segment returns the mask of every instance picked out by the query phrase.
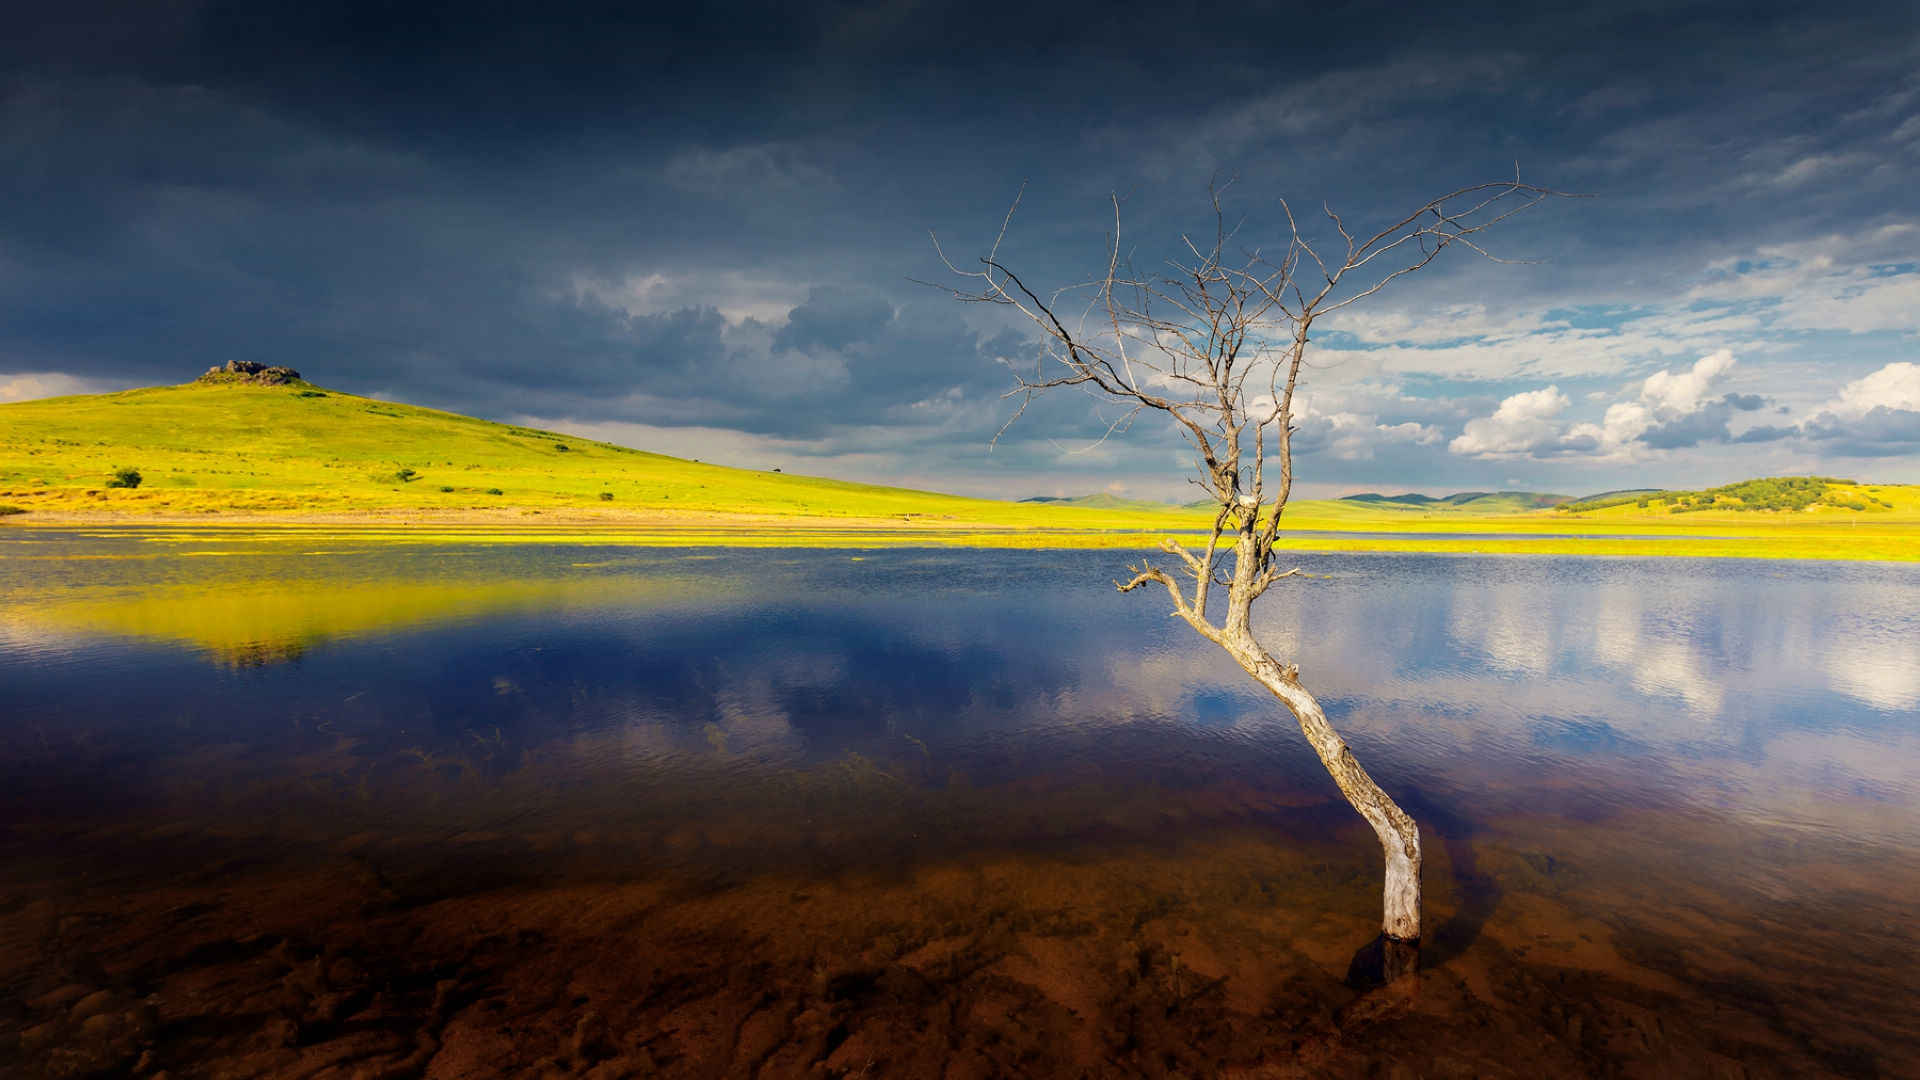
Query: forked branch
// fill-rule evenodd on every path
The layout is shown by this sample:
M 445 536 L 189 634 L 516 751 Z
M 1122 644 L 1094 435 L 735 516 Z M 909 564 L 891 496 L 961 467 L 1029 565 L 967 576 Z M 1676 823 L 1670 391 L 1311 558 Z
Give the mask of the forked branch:
M 1563 192 L 1514 179 L 1467 185 L 1427 201 L 1373 232 L 1359 235 L 1328 205 L 1321 208 L 1333 236 L 1327 243 L 1309 236 L 1285 199 L 1278 202 L 1285 222 L 1283 254 L 1271 261 L 1258 249 L 1229 251 L 1242 225 L 1229 226 L 1218 186 L 1209 193 L 1214 218 L 1210 243 L 1182 236 L 1179 254 L 1158 274 L 1139 274 L 1123 253 L 1121 200 L 1112 197 L 1113 222 L 1099 277 L 1047 293 L 1033 286 L 1007 264 L 1001 250 L 1025 189 L 1015 197 L 978 269 L 958 267 L 934 241 L 948 270 L 971 285 L 944 287 L 959 300 L 1013 307 L 1037 329 L 1045 354 L 1031 375 L 1014 368 L 1015 420 L 1036 394 L 1076 386 L 1124 407 L 1098 440 L 1102 443 L 1145 411 L 1166 415 L 1194 448 L 1200 484 L 1218 508 L 1203 555 L 1179 552 L 1196 582 L 1181 603 L 1204 617 L 1223 539 L 1232 534 L 1236 566 L 1231 604 L 1245 605 L 1283 577 L 1272 568 L 1272 553 L 1293 488 L 1294 402 L 1315 321 L 1378 293 L 1399 278 L 1423 269 L 1453 244 L 1481 258 L 1507 262 L 1484 245 L 1479 234 Z M 1063 304 L 1086 293 L 1085 311 L 1101 315 L 1096 327 L 1068 317 Z M 1269 486 L 1268 467 L 1277 462 L 1279 483 Z

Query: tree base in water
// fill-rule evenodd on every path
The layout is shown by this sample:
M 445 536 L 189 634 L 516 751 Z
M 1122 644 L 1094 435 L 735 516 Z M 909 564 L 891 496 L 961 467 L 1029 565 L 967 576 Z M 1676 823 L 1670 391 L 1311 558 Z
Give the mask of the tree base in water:
M 1401 939 L 1382 933 L 1357 951 L 1350 962 L 1346 980 L 1348 986 L 1358 990 L 1370 989 L 1388 984 L 1416 972 L 1419 966 L 1420 939 Z

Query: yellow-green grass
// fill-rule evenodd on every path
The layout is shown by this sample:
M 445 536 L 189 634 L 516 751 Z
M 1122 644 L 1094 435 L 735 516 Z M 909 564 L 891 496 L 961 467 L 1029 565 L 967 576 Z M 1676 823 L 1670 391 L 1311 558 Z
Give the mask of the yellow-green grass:
M 233 522 L 141 526 L 117 522 L 87 526 L 87 534 L 138 540 L 149 554 L 87 557 L 134 558 L 168 555 L 211 558 L 369 550 L 391 545 L 532 544 L 649 547 L 778 547 L 865 550 L 912 546 L 1150 551 L 1169 535 L 1198 548 L 1200 535 L 1172 530 L 1107 530 L 847 525 L 821 529 L 796 519 L 784 525 L 706 526 L 605 521 L 566 524 L 348 523 L 285 525 Z M 1920 561 L 1920 527 L 1895 523 L 1877 527 L 1761 525 L 1737 529 L 1707 523 L 1692 531 L 1619 528 L 1579 533 L 1541 528 L 1543 523 L 1484 521 L 1476 529 L 1394 534 L 1390 530 L 1296 531 L 1283 535 L 1280 547 L 1308 561 L 1313 553 L 1525 554 L 1899 561 Z
M 1024 547 L 1146 548 L 1160 536 L 1204 529 L 1211 515 L 1191 508 L 1006 502 L 712 465 L 418 407 L 389 403 L 299 383 L 285 386 L 194 384 L 0 405 L 0 504 L 30 511 L 0 519 L 7 525 L 149 522 L 144 538 L 219 537 L 222 544 L 280 529 L 313 529 L 312 542 L 557 542 L 862 548 L 912 544 Z M 1796 512 L 1700 511 L 1680 514 L 1628 504 L 1595 511 L 1464 512 L 1455 506 L 1415 509 L 1342 500 L 1305 500 L 1289 506 L 1286 521 L 1294 532 L 1381 533 L 1388 536 L 1293 536 L 1286 545 L 1300 550 L 1482 552 L 1920 560 L 1920 486 L 1861 484 L 1856 490 L 1881 500 L 1862 511 L 1823 505 Z M 120 468 L 136 468 L 144 478 L 137 489 L 106 486 Z M 246 527 L 210 530 L 202 524 L 225 519 Z
M 714 515 L 820 519 L 924 519 L 1015 527 L 1113 528 L 1116 511 L 995 501 L 705 464 L 561 434 L 505 425 L 435 410 L 380 401 L 297 383 L 281 386 L 191 384 L 0 405 L 0 502 L 19 506 L 38 518 L 110 515 L 188 517 L 199 514 L 510 516 L 532 511 L 614 518 L 711 520 Z M 108 487 L 116 469 L 138 469 L 143 481 L 133 489 Z M 1145 511 L 1148 521 L 1164 520 L 1165 512 Z

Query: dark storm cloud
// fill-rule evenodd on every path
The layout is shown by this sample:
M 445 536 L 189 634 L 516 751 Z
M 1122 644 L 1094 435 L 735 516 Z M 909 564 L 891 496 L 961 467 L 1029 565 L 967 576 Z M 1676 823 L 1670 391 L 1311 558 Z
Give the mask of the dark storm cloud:
M 811 348 L 842 349 L 881 333 L 894 319 L 894 309 L 884 298 L 874 293 L 845 293 L 832 290 L 810 290 L 807 302 L 791 311 L 786 324 L 773 338 L 773 347 L 776 352 L 803 352 Z
M 1911 5 L 1854 5 L 1841 14 L 1785 4 L 1484 5 L 1471 11 L 1371 2 L 1334 6 L 1065 4 L 1004 10 L 933 0 L 912 4 L 628 5 L 68 3 L 14 13 L 0 46 L 0 376 L 62 370 L 112 385 L 177 382 L 231 358 L 290 363 L 325 384 L 484 415 L 724 427 L 854 451 L 930 445 L 977 455 L 1004 416 L 1002 356 L 1026 356 L 1021 331 L 908 282 L 941 273 L 926 234 L 936 229 L 962 262 L 986 246 L 1020 181 L 1031 181 L 1007 248 L 1052 285 L 1081 281 L 1102 255 L 1105 192 L 1124 193 L 1132 237 L 1148 252 L 1191 224 L 1210 175 L 1239 175 L 1250 208 L 1281 187 L 1364 214 L 1523 164 L 1612 201 L 1580 206 L 1515 233 L 1514 249 L 1558 255 L 1525 280 L 1544 295 L 1629 279 L 1664 289 L 1698 267 L 1672 255 L 1806 236 L 1913 203 L 1905 187 L 1857 159 L 1900 126 L 1886 88 L 1906 85 L 1916 53 Z M 1344 470 L 1435 456 L 1398 425 L 1458 426 L 1459 396 L 1444 406 L 1354 407 L 1370 427 L 1303 429 L 1303 449 Z M 1754 409 L 1757 395 L 1731 395 L 1706 415 L 1647 434 L 1673 447 L 1726 438 L 1724 414 Z M 1078 400 L 1024 420 L 1066 440 L 1098 437 L 1103 415 Z M 1469 274 L 1409 284 L 1414 303 L 1480 287 Z M 1171 463 L 1171 436 L 1141 429 L 1128 437 Z
M 1840 418 L 1831 413 L 1818 414 L 1804 425 L 1804 435 L 1835 453 L 1852 457 L 1884 457 L 1912 453 L 1920 449 L 1920 411 L 1878 406 L 1857 418 Z
M 992 399 L 1005 378 L 995 356 L 1025 348 L 1014 338 L 983 339 L 947 310 L 896 306 L 875 294 L 833 291 L 792 308 L 777 331 L 752 320 L 732 324 L 714 307 L 684 308 L 653 314 L 630 314 L 594 301 L 551 305 L 529 315 L 548 324 L 526 337 L 550 343 L 551 381 L 530 384 L 513 358 L 496 353 L 465 368 L 489 381 L 476 388 L 445 387 L 451 396 L 466 394 L 488 409 L 593 421 L 626 420 L 661 426 L 730 427 L 783 438 L 817 437 L 843 426 L 927 422 L 914 411 L 959 396 Z
M 1769 425 L 1761 425 L 1744 431 L 1730 441 L 1737 444 L 1752 444 L 1774 442 L 1798 434 L 1798 429 L 1792 427 Z
M 1729 422 L 1735 406 L 1731 403 L 1724 400 L 1704 404 L 1696 411 L 1665 423 L 1651 427 L 1641 434 L 1640 441 L 1656 449 L 1673 449 L 1697 446 L 1703 442 L 1726 442 L 1732 439 L 1729 429 Z

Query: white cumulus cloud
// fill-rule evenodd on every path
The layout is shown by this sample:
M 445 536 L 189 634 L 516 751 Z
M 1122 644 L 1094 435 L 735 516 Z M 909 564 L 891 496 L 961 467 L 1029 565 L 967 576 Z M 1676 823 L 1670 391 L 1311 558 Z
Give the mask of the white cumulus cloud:
M 1641 389 L 1641 399 L 1656 411 L 1669 416 L 1687 415 L 1698 410 L 1713 383 L 1734 366 L 1735 360 L 1730 350 L 1721 349 L 1699 359 L 1690 370 L 1677 373 L 1658 372 L 1646 379 Z
M 1699 358 L 1691 367 L 1677 371 L 1659 371 L 1640 382 L 1637 399 L 1610 404 L 1599 422 L 1568 423 L 1560 417 L 1571 402 L 1555 385 L 1506 397 L 1492 416 L 1471 420 L 1449 446 L 1452 453 L 1478 457 L 1521 455 L 1574 454 L 1605 458 L 1627 458 L 1642 445 L 1669 448 L 1727 439 L 1726 418 L 1733 408 L 1715 393 L 1716 385 L 1737 364 L 1731 350 L 1722 348 Z
M 1529 452 L 1554 443 L 1561 434 L 1556 418 L 1570 405 L 1569 399 L 1554 385 L 1543 389 L 1518 393 L 1503 400 L 1492 416 L 1468 421 L 1461 435 L 1451 441 L 1449 448 L 1453 453 L 1471 456 L 1486 456 Z
M 1801 434 L 1833 452 L 1856 457 L 1883 457 L 1909 454 L 1920 451 L 1920 365 L 1904 361 L 1890 363 L 1868 375 L 1844 385 L 1824 407 L 1800 426 Z
M 1896 410 L 1920 411 L 1920 364 L 1905 361 L 1891 363 L 1862 378 L 1846 384 L 1826 410 L 1846 418 L 1858 418 L 1877 408 Z
M 1574 433 L 1592 435 L 1602 446 L 1613 448 L 1621 447 L 1637 439 L 1654 424 L 1654 415 L 1647 406 L 1637 402 L 1618 402 L 1609 406 L 1600 425 L 1576 425 Z

